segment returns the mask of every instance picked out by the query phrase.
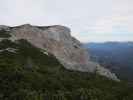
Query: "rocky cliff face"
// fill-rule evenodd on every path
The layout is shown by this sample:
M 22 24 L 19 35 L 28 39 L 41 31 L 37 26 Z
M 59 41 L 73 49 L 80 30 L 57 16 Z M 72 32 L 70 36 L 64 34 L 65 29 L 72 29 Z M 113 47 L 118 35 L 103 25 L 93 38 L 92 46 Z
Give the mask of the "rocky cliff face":
M 54 55 L 64 66 L 66 69 L 79 71 L 86 72 L 96 72 L 102 75 L 118 81 L 117 77 L 108 70 L 102 67 L 98 64 L 94 62 L 90 61 L 89 55 L 87 51 L 83 48 L 81 43 L 70 35 L 70 29 L 66 27 L 57 25 L 53 26 L 42 27 L 38 26 L 32 26 L 28 24 L 25 25 L 23 25 L 15 27 L 2 26 L 1 25 L 0 30 L 4 30 L 9 32 L 12 37 L 10 39 L 13 41 L 21 39 L 24 39 L 28 41 L 34 45 L 35 46 L 44 50 L 46 50 L 50 53 Z

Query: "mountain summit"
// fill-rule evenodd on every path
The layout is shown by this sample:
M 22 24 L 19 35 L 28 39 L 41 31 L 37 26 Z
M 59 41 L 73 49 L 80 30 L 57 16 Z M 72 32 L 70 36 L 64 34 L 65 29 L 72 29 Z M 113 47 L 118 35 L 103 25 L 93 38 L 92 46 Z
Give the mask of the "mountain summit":
M 22 39 L 26 40 L 36 47 L 46 51 L 51 54 L 55 56 L 59 61 L 66 69 L 71 70 L 85 72 L 90 72 L 94 73 L 95 72 L 99 74 L 107 77 L 114 80 L 119 80 L 116 76 L 107 69 L 92 61 L 91 61 L 88 53 L 86 50 L 78 40 L 71 36 L 71 32 L 69 28 L 62 26 L 58 25 L 50 26 L 33 26 L 29 24 L 25 24 L 23 25 L 14 27 L 4 26 L 0 26 L 0 31 L 2 31 L 11 36 L 11 37 L 8 38 L 12 41 L 14 41 Z M 2 37 L 1 40 L 3 39 Z

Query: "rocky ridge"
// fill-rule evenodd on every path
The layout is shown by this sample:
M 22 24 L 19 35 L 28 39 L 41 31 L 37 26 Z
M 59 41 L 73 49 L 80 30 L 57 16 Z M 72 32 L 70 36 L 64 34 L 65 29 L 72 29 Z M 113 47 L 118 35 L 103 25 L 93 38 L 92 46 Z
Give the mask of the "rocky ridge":
M 95 72 L 99 74 L 107 77 L 114 80 L 119 81 L 115 74 L 111 73 L 108 69 L 104 69 L 106 68 L 100 66 L 99 64 L 92 61 L 91 61 L 88 53 L 85 48 L 83 48 L 82 44 L 77 40 L 73 37 L 72 37 L 70 33 L 71 33 L 70 29 L 66 27 L 58 25 L 50 26 L 44 26 L 46 27 L 40 26 L 34 26 L 27 24 L 24 25 L 14 27 L 2 26 L 0 26 L 0 30 L 3 30 L 7 32 L 11 35 L 10 40 L 15 41 L 15 40 L 24 39 L 28 41 L 35 46 L 44 50 L 54 55 L 66 69 L 78 71 L 85 72 Z

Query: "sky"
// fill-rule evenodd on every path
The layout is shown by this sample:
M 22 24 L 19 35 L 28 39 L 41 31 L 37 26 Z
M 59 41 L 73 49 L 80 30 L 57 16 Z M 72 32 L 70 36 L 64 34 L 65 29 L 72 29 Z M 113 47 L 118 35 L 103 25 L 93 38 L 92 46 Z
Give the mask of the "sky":
M 133 0 L 0 0 L 0 24 L 3 25 L 7 25 L 14 26 L 23 24 L 27 24 L 27 23 L 35 25 L 63 25 L 68 27 L 71 28 L 71 34 L 82 42 L 95 42 L 116 41 L 133 41 Z

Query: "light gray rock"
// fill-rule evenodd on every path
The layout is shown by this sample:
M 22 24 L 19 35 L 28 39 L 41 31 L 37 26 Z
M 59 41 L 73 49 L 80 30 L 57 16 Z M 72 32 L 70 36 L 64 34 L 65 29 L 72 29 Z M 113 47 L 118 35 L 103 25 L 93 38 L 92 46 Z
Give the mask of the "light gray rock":
M 4 49 L 0 49 L 0 52 L 6 51 L 14 53 L 16 53 L 17 49 L 13 48 L 8 48 Z
M 44 27 L 38 26 L 32 26 L 28 24 L 24 24 L 26 25 L 16 26 L 18 27 L 13 27 L 10 29 L 12 37 L 10 39 L 14 41 L 15 40 L 21 39 L 25 39 L 37 47 L 43 49 L 52 54 L 63 64 L 66 69 L 78 71 L 87 72 L 97 72 L 104 76 L 106 76 L 112 79 L 117 80 L 117 77 L 108 70 L 104 69 L 103 67 L 99 67 L 99 64 L 96 63 L 91 61 L 88 53 L 87 50 L 83 48 L 81 43 L 73 37 L 72 37 L 70 33 L 71 33 L 70 29 L 66 27 L 58 25 Z M 106 72 L 110 74 L 105 74 Z M 102 73 L 104 74 L 101 74 Z
M 105 76 L 111 79 L 118 81 L 120 81 L 115 74 L 110 72 L 110 70 L 100 66 L 101 65 L 97 66 L 96 73 L 98 73 L 100 75 Z

